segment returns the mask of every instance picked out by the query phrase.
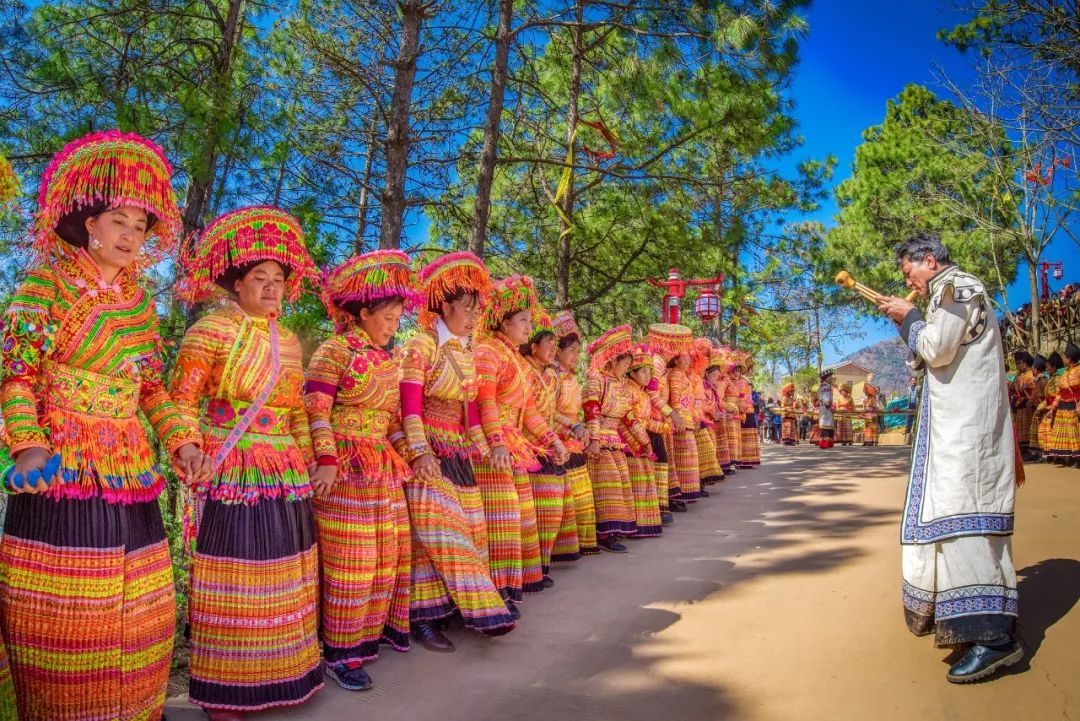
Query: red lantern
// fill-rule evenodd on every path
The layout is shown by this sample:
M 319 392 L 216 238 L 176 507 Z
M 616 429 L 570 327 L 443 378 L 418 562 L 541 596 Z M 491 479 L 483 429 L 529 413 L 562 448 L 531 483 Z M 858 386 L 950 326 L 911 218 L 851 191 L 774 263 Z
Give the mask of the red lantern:
M 710 289 L 706 288 L 701 290 L 699 295 L 695 302 L 695 312 L 702 321 L 710 321 L 719 316 L 721 311 L 720 300 L 716 294 Z

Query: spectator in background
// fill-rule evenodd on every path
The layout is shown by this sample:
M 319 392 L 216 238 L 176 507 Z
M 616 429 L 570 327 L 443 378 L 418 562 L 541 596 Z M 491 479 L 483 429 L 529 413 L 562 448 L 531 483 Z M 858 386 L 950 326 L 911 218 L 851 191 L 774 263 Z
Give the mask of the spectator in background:
M 907 417 L 906 428 L 906 433 L 910 435 L 914 422 L 918 399 L 918 386 L 916 376 L 911 376 L 908 392 L 908 397 L 907 408 L 909 413 Z

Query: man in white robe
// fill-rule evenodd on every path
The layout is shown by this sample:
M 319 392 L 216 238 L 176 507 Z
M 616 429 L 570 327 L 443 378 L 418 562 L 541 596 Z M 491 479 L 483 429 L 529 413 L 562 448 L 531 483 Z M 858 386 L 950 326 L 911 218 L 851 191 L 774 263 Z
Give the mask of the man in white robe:
M 834 402 L 832 381 L 833 373 L 827 370 L 821 374 L 817 397 L 819 416 L 818 426 L 819 430 L 819 448 L 825 449 L 834 447 L 835 421 L 833 411 Z
M 903 599 L 907 624 L 916 635 L 935 633 L 937 646 L 967 647 L 967 653 L 947 672 L 948 681 L 965 683 L 986 677 L 1023 657 L 1015 636 L 1018 601 L 1016 577 L 1011 555 L 1011 537 L 1014 521 L 1015 451 L 1000 331 L 983 283 L 950 262 L 948 251 L 935 236 L 918 236 L 898 248 L 898 257 L 907 285 L 929 300 L 925 315 L 904 299 L 888 298 L 879 307 L 898 324 L 900 332 L 924 374 L 907 497 L 902 521 Z

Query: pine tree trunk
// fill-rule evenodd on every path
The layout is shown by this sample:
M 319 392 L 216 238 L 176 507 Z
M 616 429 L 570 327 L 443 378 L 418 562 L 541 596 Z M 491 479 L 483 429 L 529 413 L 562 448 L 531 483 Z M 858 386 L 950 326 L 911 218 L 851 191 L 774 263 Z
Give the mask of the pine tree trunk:
M 569 307 L 570 264 L 572 255 L 571 242 L 571 225 L 574 215 L 575 198 L 573 169 L 571 170 L 569 185 L 562 200 L 562 215 L 557 250 L 556 283 L 556 307 L 561 308 Z M 578 102 L 581 90 L 582 61 L 584 52 L 583 33 L 583 16 L 584 0 L 577 0 L 575 4 L 576 14 L 573 35 L 573 48 L 567 118 L 567 128 L 568 162 L 572 160 L 574 154 L 570 151 L 579 117 Z
M 478 175 L 474 211 L 468 246 L 469 251 L 480 257 L 484 255 L 487 236 L 487 227 L 490 215 L 490 201 L 501 127 L 501 120 L 508 74 L 509 51 L 512 38 L 511 26 L 513 17 L 514 0 L 499 0 L 499 20 L 495 46 L 495 55 L 492 73 L 492 85 L 486 119 L 483 144 Z
M 410 140 L 409 118 L 411 107 L 412 93 L 419 53 L 419 35 L 429 4 L 415 0 L 407 0 L 399 4 L 402 14 L 402 28 L 398 54 L 394 62 L 395 76 L 389 123 L 385 145 L 386 178 L 381 197 L 382 220 L 379 245 L 381 249 L 396 248 L 400 246 L 406 205 L 405 186 Z
M 369 191 L 373 170 L 373 162 L 375 151 L 379 115 L 377 105 L 373 105 L 368 127 L 369 138 L 362 176 L 357 212 L 357 229 L 354 241 L 354 246 L 356 253 L 362 253 L 365 248 L 365 239 L 367 228 L 367 214 L 369 202 Z
M 1027 350 L 1036 353 L 1041 352 L 1041 331 L 1040 327 L 1041 311 L 1040 305 L 1041 299 L 1039 292 L 1038 275 L 1038 259 L 1028 258 L 1029 280 L 1031 299 L 1031 341 L 1032 347 Z

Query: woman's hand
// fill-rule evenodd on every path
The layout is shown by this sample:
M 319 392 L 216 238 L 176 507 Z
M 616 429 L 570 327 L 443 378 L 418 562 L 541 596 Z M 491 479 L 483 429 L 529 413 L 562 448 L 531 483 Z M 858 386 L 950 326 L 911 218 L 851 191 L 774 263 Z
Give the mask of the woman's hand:
M 193 443 L 186 443 L 178 448 L 174 455 L 174 464 L 189 485 L 203 483 L 210 479 L 213 471 L 213 459 L 207 454 L 202 453 L 200 449 Z
M 571 430 L 573 437 L 584 444 L 588 442 L 589 435 L 587 427 L 581 423 L 576 423 Z
M 49 449 L 42 447 L 30 447 L 20 452 L 15 459 L 15 464 L 4 480 L 5 484 L 12 490 L 16 492 L 37 493 L 46 491 L 51 483 L 58 481 L 60 477 L 59 469 L 60 463 L 60 454 L 52 454 Z
M 414 475 L 418 478 L 435 481 L 441 478 L 441 467 L 439 462 L 432 453 L 425 453 L 414 459 L 411 465 Z
M 600 452 L 600 444 L 598 440 L 594 439 L 593 438 L 585 449 L 585 454 L 590 457 L 596 457 Z
M 512 458 L 510 453 L 506 446 L 502 445 L 496 445 L 492 447 L 490 459 L 493 467 L 498 470 L 512 471 Z
M 337 467 L 332 465 L 323 465 L 317 467 L 314 471 L 309 474 L 311 483 L 317 497 L 324 498 L 330 493 L 336 481 L 337 475 Z
M 553 459 L 557 465 L 564 465 L 569 459 L 570 455 L 563 443 L 559 440 L 556 441 L 552 448 L 553 456 Z

